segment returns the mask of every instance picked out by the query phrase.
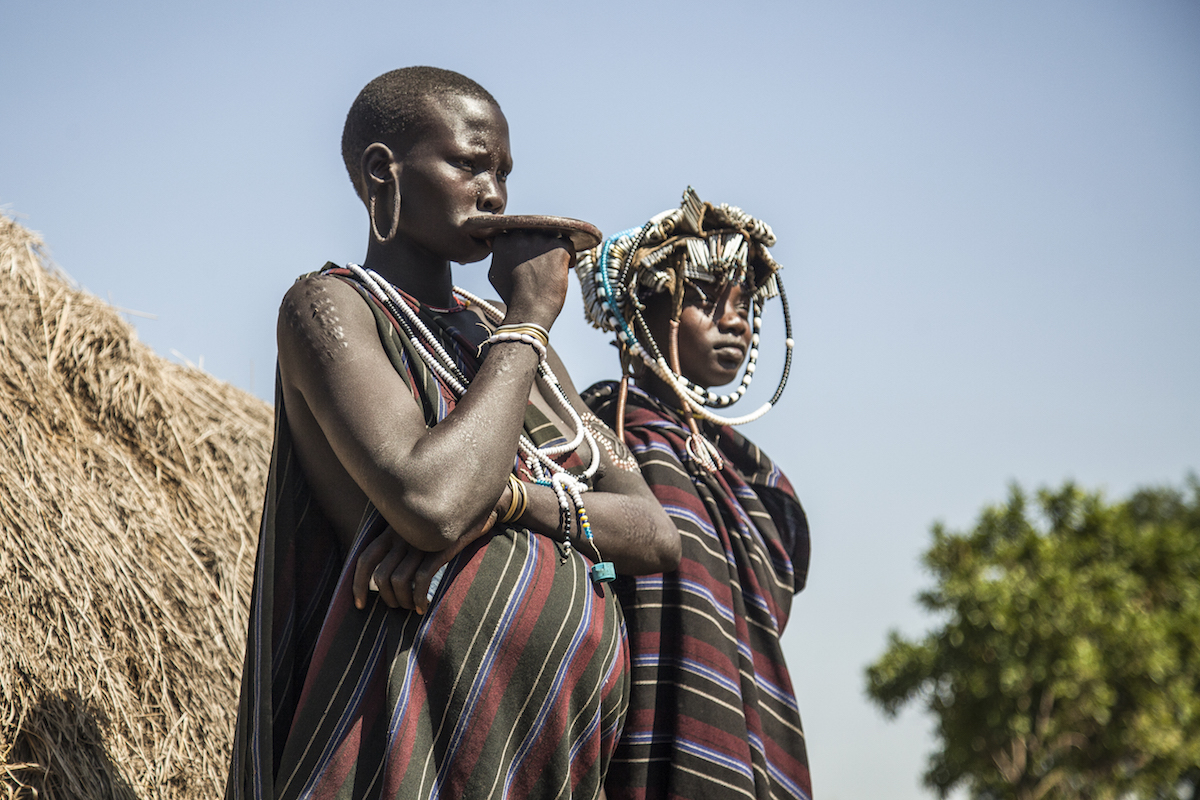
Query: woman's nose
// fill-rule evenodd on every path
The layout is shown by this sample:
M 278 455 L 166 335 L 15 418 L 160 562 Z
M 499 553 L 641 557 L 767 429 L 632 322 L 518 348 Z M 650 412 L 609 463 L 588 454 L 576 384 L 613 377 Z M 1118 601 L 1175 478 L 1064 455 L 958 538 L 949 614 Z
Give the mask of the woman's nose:
M 739 303 L 727 300 L 719 306 L 720 316 L 717 321 L 720 328 L 739 335 L 748 329 L 748 320 L 743 314 Z
M 495 174 L 489 171 L 483 174 L 480 179 L 482 184 L 477 195 L 477 209 L 490 213 L 502 213 L 506 205 L 506 188 Z

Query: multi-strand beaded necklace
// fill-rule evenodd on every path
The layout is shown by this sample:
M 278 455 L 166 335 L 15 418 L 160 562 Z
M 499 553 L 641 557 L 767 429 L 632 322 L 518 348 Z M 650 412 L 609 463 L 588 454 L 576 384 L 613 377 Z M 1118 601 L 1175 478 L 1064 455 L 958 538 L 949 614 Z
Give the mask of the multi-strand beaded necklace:
M 500 325 L 486 341 L 487 346 L 511 341 L 532 346 L 539 355 L 538 376 L 554 401 L 564 412 L 576 432 L 570 440 L 561 444 L 537 446 L 523 431 L 518 440 L 518 451 L 529 473 L 538 484 L 550 487 L 554 491 L 560 510 L 560 526 L 566 538 L 565 546 L 569 548 L 573 520 L 597 558 L 590 572 L 594 581 L 605 582 L 615 579 L 615 567 L 600 556 L 582 498 L 599 467 L 600 457 L 596 440 L 574 408 L 548 362 L 544 330 L 539 337 L 537 326 L 525 325 L 503 326 L 503 312 L 486 301 L 456 286 L 455 294 L 470 303 L 478 306 L 493 325 Z M 348 264 L 347 268 L 360 282 L 392 315 L 420 358 L 458 400 L 464 395 L 470 382 L 434 334 L 396 288 L 377 273 L 356 264 Z M 589 451 L 589 460 L 582 473 L 576 477 L 553 458 L 577 450 L 585 441 Z

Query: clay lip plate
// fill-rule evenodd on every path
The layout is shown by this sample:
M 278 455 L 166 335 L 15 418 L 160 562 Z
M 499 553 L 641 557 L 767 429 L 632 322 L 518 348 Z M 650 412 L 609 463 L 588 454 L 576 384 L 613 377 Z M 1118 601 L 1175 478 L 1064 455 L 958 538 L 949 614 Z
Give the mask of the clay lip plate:
M 466 219 L 463 224 L 471 235 L 487 238 L 495 235 L 517 230 L 535 230 L 558 234 L 570 240 L 576 252 L 595 247 L 603 240 L 603 235 L 597 227 L 585 221 L 572 218 L 548 215 L 481 215 Z

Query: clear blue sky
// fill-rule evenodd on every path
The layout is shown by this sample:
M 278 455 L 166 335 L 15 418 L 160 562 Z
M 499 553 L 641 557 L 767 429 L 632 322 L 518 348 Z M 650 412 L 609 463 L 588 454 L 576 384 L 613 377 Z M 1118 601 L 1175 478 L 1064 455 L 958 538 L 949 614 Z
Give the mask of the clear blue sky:
M 807 505 L 814 533 L 813 567 L 785 639 L 809 740 L 816 794 L 821 799 L 926 798 L 919 779 L 930 744 L 927 719 L 914 712 L 888 723 L 864 700 L 862 668 L 882 651 L 889 627 L 915 634 L 928 625 L 912 598 L 928 582 L 918 563 L 934 519 L 963 528 L 1013 480 L 1031 487 L 1072 478 L 1118 497 L 1140 483 L 1179 482 L 1200 460 L 1200 8 L 1196 0 L 1092 0 L 595 3 L 150 2 L 68 3 L 5 3 L 0 41 L 0 204 L 44 235 L 58 263 L 93 293 L 157 319 L 135 319 L 141 338 L 165 356 L 175 351 L 219 377 L 271 398 L 277 301 L 296 274 L 364 255 L 367 224 L 340 163 L 339 136 L 346 109 L 365 81 L 398 65 L 431 64 L 462 71 L 493 91 L 509 117 L 516 160 L 509 211 L 580 216 L 613 233 L 675 204 L 689 183 L 706 199 L 735 203 L 773 224 L 796 322 L 797 362 L 785 400 L 746 432 L 779 460 Z M 582 321 L 576 295 L 553 330 L 556 344 L 580 386 L 616 372 L 613 352 Z M 747 405 L 766 398 L 781 348 L 778 318 L 767 318 L 765 367 Z M 460 282 L 483 288 L 483 265 L 462 268 Z

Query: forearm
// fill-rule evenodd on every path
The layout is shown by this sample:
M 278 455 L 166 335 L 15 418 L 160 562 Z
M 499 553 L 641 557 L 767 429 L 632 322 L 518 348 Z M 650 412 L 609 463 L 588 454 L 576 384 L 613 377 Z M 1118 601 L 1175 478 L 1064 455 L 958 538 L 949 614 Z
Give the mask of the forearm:
M 395 526 L 408 541 L 424 550 L 433 551 L 448 547 L 490 513 L 503 491 L 517 451 L 517 442 L 523 428 L 526 407 L 538 356 L 529 346 L 510 343 L 494 344 L 467 391 L 447 417 L 419 439 L 403 458 L 396 458 L 385 476 L 399 491 L 380 491 L 386 506 L 379 509 L 394 526 L 398 519 L 404 527 Z
M 500 495 L 515 458 L 539 354 L 525 343 L 501 342 L 492 346 L 463 397 L 440 423 L 430 428 L 408 385 L 381 345 L 374 314 L 352 286 L 338 278 L 313 276 L 297 282 L 284 297 L 277 328 L 280 377 L 289 412 L 289 422 L 310 482 L 352 493 L 342 523 L 349 536 L 360 491 L 406 541 L 425 551 L 442 551 L 485 519 Z M 517 310 L 509 321 L 524 321 Z
M 619 573 L 636 575 L 668 571 L 677 568 L 680 557 L 679 533 L 659 504 L 653 498 L 593 490 L 582 495 L 594 539 L 594 548 L 584 541 L 576 519 L 571 519 L 571 544 L 593 560 L 600 558 L 613 562 Z M 561 511 L 557 497 L 552 488 L 535 484 L 526 484 L 529 500 L 526 512 L 515 522 L 535 532 L 556 538 L 562 538 Z

